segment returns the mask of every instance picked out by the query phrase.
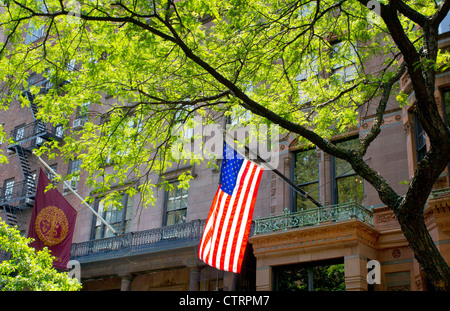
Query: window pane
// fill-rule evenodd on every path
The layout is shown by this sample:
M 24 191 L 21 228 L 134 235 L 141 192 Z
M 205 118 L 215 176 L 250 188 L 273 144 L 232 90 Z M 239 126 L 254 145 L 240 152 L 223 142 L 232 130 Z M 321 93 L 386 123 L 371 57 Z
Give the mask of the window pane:
M 294 182 L 298 185 L 310 182 L 318 181 L 319 175 L 318 154 L 315 149 L 310 149 L 312 150 L 303 151 L 296 154 L 296 159 L 294 175 Z
M 349 174 L 354 173 L 354 171 L 351 167 L 351 166 L 347 161 L 337 158 L 335 158 L 335 176 L 338 177 L 340 176 Z M 348 149 L 356 148 L 359 143 L 359 139 L 354 139 L 346 141 L 340 142 L 337 145 L 340 147 Z
M 128 196 L 127 199 L 127 207 L 125 219 L 128 220 L 130 220 L 132 218 L 133 204 L 133 197 Z
M 171 225 L 186 222 L 187 202 L 188 196 L 188 190 L 182 188 L 178 188 L 179 182 L 175 182 L 173 185 L 173 189 L 169 191 L 167 198 L 166 213 L 166 225 Z
M 116 232 L 121 233 L 129 232 L 131 228 L 131 221 L 126 221 L 131 219 L 132 211 L 133 199 L 128 197 L 127 206 L 119 208 L 114 206 L 105 207 L 104 200 L 98 201 L 98 213 L 113 227 Z M 111 230 L 106 227 L 97 216 L 94 230 L 95 238 L 102 238 L 112 236 L 114 235 Z M 120 203 L 124 203 L 123 200 L 123 195 L 119 200 Z M 123 221 L 125 221 L 125 225 L 123 227 Z M 102 227 L 104 232 L 102 233 Z
M 418 115 L 416 115 L 415 118 L 415 125 L 416 125 L 415 129 L 416 141 L 416 145 L 417 161 L 421 161 L 425 156 L 427 152 L 426 141 L 426 135 L 424 130 L 419 119 Z
M 187 204 L 188 192 L 186 189 L 178 188 L 178 183 L 173 185 L 175 188 L 170 191 L 168 197 L 167 207 L 167 211 L 182 209 L 187 207 Z
M 96 226 L 95 229 L 95 239 L 100 239 L 101 237 L 101 226 Z
M 121 223 L 124 217 L 124 210 L 123 206 L 120 210 L 114 207 L 111 211 L 112 215 L 112 220 L 110 220 L 114 223 Z
M 11 180 L 6 180 L 4 183 L 4 197 L 6 201 L 11 200 L 14 190 L 14 179 L 9 179 Z
M 98 211 L 97 211 L 99 215 L 102 215 L 104 210 L 104 204 L 103 200 L 99 202 L 98 207 Z M 96 217 L 96 226 L 101 226 L 102 222 L 99 217 Z
M 25 128 L 23 127 L 16 129 L 16 137 L 15 139 L 17 142 L 23 139 L 24 137 Z
M 308 271 L 312 271 L 312 286 L 314 291 L 345 291 L 345 281 L 344 264 L 340 263 L 327 265 L 321 265 L 317 265 L 309 268 L 305 265 L 299 264 L 280 266 L 274 268 L 275 284 L 277 291 L 308 291 Z
M 316 208 L 317 206 L 307 198 L 297 193 L 296 192 L 297 200 L 297 211 L 304 209 Z M 319 187 L 318 183 L 315 183 L 304 186 L 299 187 L 306 192 L 313 198 L 318 202 L 319 200 Z
M 360 204 L 362 201 L 364 196 L 364 192 L 363 179 L 357 175 L 337 179 L 337 203 L 355 202 Z
M 184 209 L 182 210 L 172 211 L 167 213 L 167 225 L 172 225 L 186 222 L 186 209 Z
M 170 197 L 168 198 L 167 209 L 168 211 L 175 210 L 176 208 L 175 203 L 176 205 L 176 202 L 173 197 Z M 170 194 L 168 195 L 170 196 Z
M 69 170 L 68 174 L 72 174 L 80 170 L 81 166 L 81 160 L 79 159 L 74 159 L 76 160 L 72 161 L 71 162 L 69 165 Z
M 117 223 L 115 224 L 110 224 L 113 229 L 118 233 L 122 233 L 122 228 L 121 223 Z M 105 238 L 114 236 L 114 233 L 107 227 L 105 227 L 104 239 Z

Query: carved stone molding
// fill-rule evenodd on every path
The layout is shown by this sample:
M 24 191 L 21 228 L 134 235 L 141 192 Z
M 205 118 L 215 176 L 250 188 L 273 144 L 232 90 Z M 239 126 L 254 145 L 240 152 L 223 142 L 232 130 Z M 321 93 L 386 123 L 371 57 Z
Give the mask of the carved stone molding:
M 333 223 L 283 231 L 268 234 L 254 235 L 248 240 L 253 246 L 255 256 L 257 257 L 262 254 L 275 253 L 282 251 L 289 250 L 301 249 L 320 246 L 329 247 L 334 244 L 341 247 L 343 242 L 359 242 L 375 248 L 378 240 L 378 232 L 372 227 L 357 220 L 351 220 L 338 223 Z
M 404 132 L 405 135 L 409 135 L 411 133 L 412 127 L 412 123 L 411 121 L 407 121 L 407 122 L 403 124 L 403 128 Z
M 384 213 L 386 214 L 382 214 L 376 215 L 377 224 L 378 223 L 385 223 L 397 221 L 397 220 L 396 216 L 392 213 Z
M 437 195 L 429 199 L 428 203 L 432 212 L 437 226 L 445 233 L 450 235 L 450 190 Z
M 404 93 L 409 94 L 412 90 L 412 82 L 408 73 L 406 73 L 408 72 L 404 73 L 400 79 L 400 88 Z
M 396 248 L 392 250 L 392 257 L 395 258 L 399 258 L 401 256 L 401 252 L 400 249 Z

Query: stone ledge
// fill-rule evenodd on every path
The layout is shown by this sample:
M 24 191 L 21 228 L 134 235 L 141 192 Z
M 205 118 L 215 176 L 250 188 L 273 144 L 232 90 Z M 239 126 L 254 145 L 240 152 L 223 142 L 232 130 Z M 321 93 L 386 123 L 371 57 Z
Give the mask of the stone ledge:
M 376 247 L 379 234 L 374 228 L 358 220 L 350 220 L 346 221 L 319 225 L 264 234 L 257 235 L 250 238 L 249 241 L 253 246 L 255 256 L 257 257 L 262 254 L 275 253 L 275 252 L 323 246 L 330 246 L 334 244 L 340 244 L 344 242 L 354 241 L 358 241 L 365 244 L 370 247 L 374 248 Z

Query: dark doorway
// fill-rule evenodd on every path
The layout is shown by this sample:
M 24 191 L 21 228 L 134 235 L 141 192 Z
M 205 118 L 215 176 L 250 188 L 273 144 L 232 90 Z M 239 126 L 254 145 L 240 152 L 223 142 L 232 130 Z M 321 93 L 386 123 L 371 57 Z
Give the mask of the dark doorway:
M 273 288 L 278 291 L 345 291 L 344 258 L 338 258 L 336 259 L 288 265 L 274 267 L 273 270 L 274 281 Z

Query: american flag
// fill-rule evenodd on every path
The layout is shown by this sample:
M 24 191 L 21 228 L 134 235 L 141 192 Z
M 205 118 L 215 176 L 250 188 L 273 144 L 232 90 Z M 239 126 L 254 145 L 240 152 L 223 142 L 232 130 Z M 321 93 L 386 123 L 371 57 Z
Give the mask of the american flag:
M 220 270 L 240 273 L 243 259 L 248 239 L 255 202 L 261 177 L 263 172 L 262 167 L 246 159 L 232 148 L 226 143 L 224 143 L 224 156 L 221 168 L 221 176 L 220 185 L 214 198 L 200 243 L 198 257 L 207 264 Z

